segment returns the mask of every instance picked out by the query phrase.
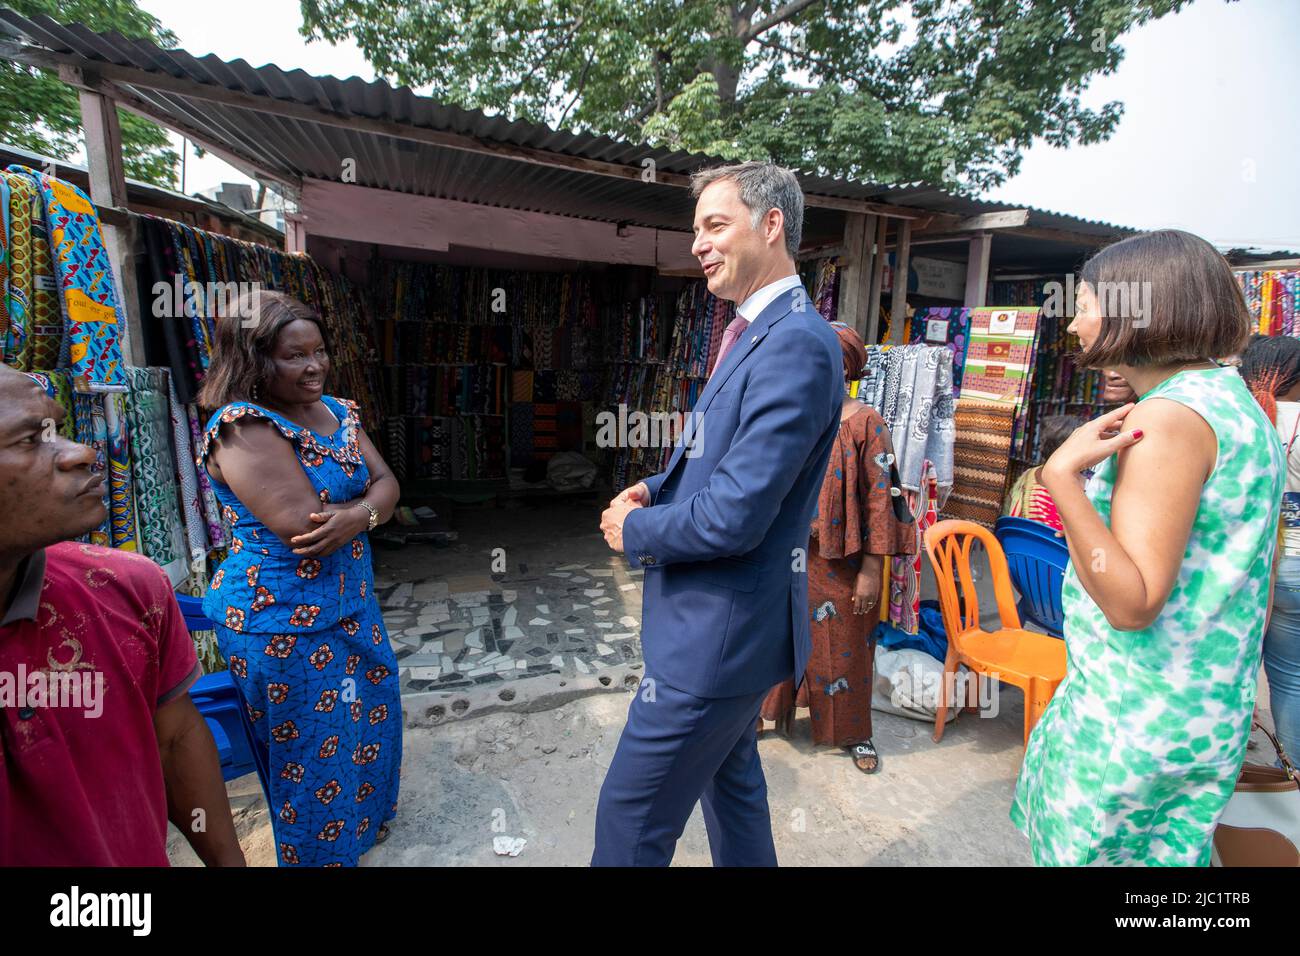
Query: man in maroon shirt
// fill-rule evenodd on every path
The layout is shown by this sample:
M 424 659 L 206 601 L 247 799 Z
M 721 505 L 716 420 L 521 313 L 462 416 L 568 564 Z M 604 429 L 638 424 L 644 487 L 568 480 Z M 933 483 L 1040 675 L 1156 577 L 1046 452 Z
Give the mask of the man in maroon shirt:
M 31 378 L 0 364 L 0 594 L 0 865 L 166 866 L 167 819 L 177 824 L 206 865 L 243 865 L 212 736 L 186 692 L 200 673 L 195 651 L 165 574 L 145 557 L 78 543 L 73 540 L 104 520 L 103 477 L 92 473 L 93 450 L 60 437 L 54 429 L 64 412 Z

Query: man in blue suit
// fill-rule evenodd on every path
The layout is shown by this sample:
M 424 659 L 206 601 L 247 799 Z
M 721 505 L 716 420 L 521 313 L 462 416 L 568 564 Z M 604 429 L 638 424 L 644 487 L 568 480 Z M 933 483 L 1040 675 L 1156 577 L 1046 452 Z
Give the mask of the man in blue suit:
M 841 351 L 830 325 L 815 311 L 796 274 L 795 259 L 802 233 L 803 195 L 792 172 L 770 164 L 747 163 L 701 171 L 692 178 L 696 207 L 693 246 L 713 295 L 738 303 L 737 316 L 727 328 L 710 378 L 692 413 L 691 424 L 664 471 L 622 492 L 603 514 L 601 528 L 612 549 L 624 553 L 633 568 L 645 568 L 642 643 L 647 670 L 600 793 L 592 865 L 667 865 L 696 802 L 702 801 L 714 865 L 776 865 L 776 857 L 756 732 L 757 715 L 767 690 L 794 674 L 801 679 L 810 653 L 805 557 L 812 515 L 840 417 L 843 386 Z

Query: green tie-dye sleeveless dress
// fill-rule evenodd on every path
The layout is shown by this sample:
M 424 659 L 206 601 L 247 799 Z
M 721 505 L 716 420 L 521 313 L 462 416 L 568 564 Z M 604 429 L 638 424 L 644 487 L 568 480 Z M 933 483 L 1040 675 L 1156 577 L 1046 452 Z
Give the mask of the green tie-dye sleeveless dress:
M 1142 397 L 1170 399 L 1197 411 L 1213 429 L 1218 441 L 1217 461 L 1203 492 L 1181 568 L 1165 608 L 1149 628 L 1128 633 L 1111 627 L 1070 566 L 1063 585 L 1068 673 L 1029 739 L 1011 810 L 1012 821 L 1029 837 L 1034 863 L 1041 865 L 1207 865 L 1215 823 L 1232 793 L 1244 756 L 1253 710 L 1284 477 L 1284 457 L 1278 436 L 1234 368 L 1180 371 Z M 1101 464 L 1086 488 L 1089 498 L 1108 525 L 1117 463 L 1114 455 Z

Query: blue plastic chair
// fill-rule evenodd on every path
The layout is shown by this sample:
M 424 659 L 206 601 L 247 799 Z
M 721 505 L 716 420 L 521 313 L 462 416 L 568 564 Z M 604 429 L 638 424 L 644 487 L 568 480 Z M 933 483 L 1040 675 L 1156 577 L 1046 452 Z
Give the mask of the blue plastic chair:
M 228 670 L 201 676 L 190 689 L 191 698 L 209 726 L 218 750 L 224 780 L 231 780 L 255 771 L 269 802 L 269 754 L 265 745 L 259 742 L 253 732 L 243 697 Z M 192 631 L 211 630 L 213 625 L 203 612 L 201 599 L 177 594 L 177 600 L 188 628 Z
M 1033 624 L 1052 636 L 1063 638 L 1062 586 L 1064 573 L 1069 561 L 1068 547 L 1063 538 L 1057 538 L 1054 529 L 1044 524 L 1023 518 L 1003 516 L 995 522 L 994 533 L 1005 553 L 1012 582 L 1021 597 L 1017 607 L 1023 622 Z

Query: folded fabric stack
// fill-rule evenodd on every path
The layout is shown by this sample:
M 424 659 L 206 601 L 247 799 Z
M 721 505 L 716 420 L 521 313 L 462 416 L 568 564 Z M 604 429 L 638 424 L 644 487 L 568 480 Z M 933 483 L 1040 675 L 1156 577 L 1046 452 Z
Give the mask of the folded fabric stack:
M 505 458 L 506 433 L 504 416 L 480 415 L 454 416 L 403 416 L 390 419 L 390 430 L 400 426 L 403 431 L 402 444 L 410 451 L 401 467 L 404 480 L 471 481 L 505 479 L 507 472 Z

